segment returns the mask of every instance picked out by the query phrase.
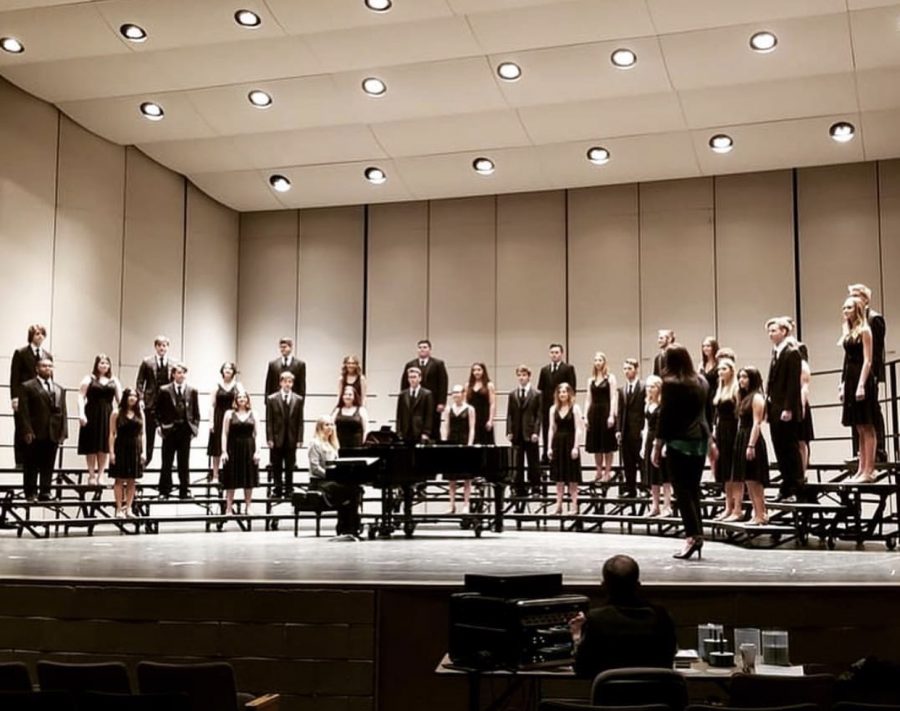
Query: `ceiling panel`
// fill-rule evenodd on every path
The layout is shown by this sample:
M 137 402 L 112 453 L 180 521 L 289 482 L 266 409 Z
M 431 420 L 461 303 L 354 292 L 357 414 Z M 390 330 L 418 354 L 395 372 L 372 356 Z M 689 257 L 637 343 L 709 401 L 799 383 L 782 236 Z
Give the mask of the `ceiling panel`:
M 206 173 L 193 173 L 186 175 L 199 189 L 220 202 L 239 211 L 251 211 L 280 209 L 284 207 L 276 198 L 264 174 L 257 171 L 236 171 L 234 172 Z
M 900 108 L 891 110 L 868 112 L 862 113 L 862 136 L 866 154 L 866 158 L 870 160 L 892 158 L 900 156 L 900 132 L 897 128 L 900 124 Z
M 868 69 L 889 66 L 900 66 L 900 4 L 854 12 L 850 16 L 856 65 L 858 69 Z
M 753 0 L 749 2 L 745 0 L 646 0 L 657 32 L 664 34 L 750 23 L 767 23 L 781 19 L 843 13 L 846 9 L 845 0 Z
M 371 129 L 380 144 L 389 155 L 401 157 L 438 153 L 446 153 L 476 150 L 480 148 L 500 148 L 526 145 L 531 142 L 514 110 L 444 116 L 406 121 L 389 122 L 372 125 Z
M 532 7 L 539 5 L 553 5 L 571 2 L 573 0 L 446 0 L 449 7 L 457 14 L 471 14 Z
M 219 137 L 215 138 L 163 141 L 136 144 L 140 150 L 158 162 L 184 174 L 225 171 L 234 171 L 245 169 L 248 164 L 248 156 L 241 151 L 235 138 L 231 137 Z
M 388 156 L 373 135 L 369 127 L 362 125 L 345 125 L 283 132 L 248 134 L 234 137 L 235 147 L 247 156 L 247 164 L 256 168 L 350 162 L 364 160 L 382 160 Z
M 444 0 L 416 0 L 412 2 L 395 2 L 390 12 L 378 13 L 371 12 L 358 0 L 266 0 L 281 26 L 291 34 L 304 34 L 343 29 L 360 26 L 371 27 L 451 16 L 451 10 Z
M 887 109 L 894 107 L 900 107 L 900 68 L 891 68 L 889 69 L 879 69 L 857 72 L 856 79 L 858 90 L 860 107 L 863 111 Z

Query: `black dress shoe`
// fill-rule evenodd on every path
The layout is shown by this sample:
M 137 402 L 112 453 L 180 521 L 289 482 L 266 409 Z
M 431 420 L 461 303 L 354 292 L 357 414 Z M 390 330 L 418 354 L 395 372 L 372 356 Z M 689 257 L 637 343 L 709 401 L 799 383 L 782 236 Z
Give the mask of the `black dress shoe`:
M 40 502 L 48 502 L 52 499 L 51 498 L 49 494 L 40 494 L 37 499 Z
M 193 497 L 190 491 L 183 491 L 179 493 L 179 499 L 189 499 L 193 498 Z

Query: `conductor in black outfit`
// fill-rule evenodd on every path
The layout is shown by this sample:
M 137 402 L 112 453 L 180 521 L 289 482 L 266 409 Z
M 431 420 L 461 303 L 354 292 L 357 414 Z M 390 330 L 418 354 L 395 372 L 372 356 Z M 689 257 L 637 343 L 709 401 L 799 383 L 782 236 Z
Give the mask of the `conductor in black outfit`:
M 29 501 L 34 501 L 38 490 L 38 479 L 40 480 L 39 499 L 43 501 L 49 500 L 52 475 L 58 449 L 68 436 L 66 401 L 65 390 L 53 381 L 53 362 L 45 355 L 37 361 L 37 376 L 24 383 L 21 387 L 18 404 L 24 445 L 24 494 Z
M 17 467 L 22 466 L 25 458 L 26 445 L 24 441 L 23 430 L 19 409 L 19 403 L 22 396 L 24 383 L 37 376 L 37 364 L 44 356 L 52 361 L 52 356 L 43 346 L 47 333 L 46 328 L 40 324 L 34 324 L 28 327 L 28 344 L 15 351 L 12 356 L 10 374 L 10 388 L 11 404 L 14 414 L 14 451 L 15 463 Z
M 408 377 L 409 369 L 415 367 L 419 369 L 421 376 L 419 385 L 432 394 L 434 409 L 428 429 L 430 439 L 436 442 L 440 440 L 440 425 L 447 400 L 449 379 L 446 367 L 442 360 L 435 358 L 431 355 L 432 345 L 429 339 L 423 339 L 417 342 L 418 358 L 409 361 L 405 366 L 401 377 L 400 390 L 405 391 L 411 387 L 411 383 Z
M 273 496 L 279 498 L 286 494 L 289 498 L 293 491 L 293 477 L 296 460 L 296 450 L 303 440 L 303 402 L 293 390 L 294 376 L 290 371 L 284 371 L 280 377 L 280 388 L 266 398 L 266 435 L 274 484 Z
M 154 341 L 155 354 L 144 359 L 139 367 L 136 384 L 136 389 L 143 406 L 145 430 L 146 464 L 150 463 L 153 453 L 158 422 L 156 411 L 156 404 L 159 390 L 171 382 L 171 364 L 168 354 L 170 343 L 168 337 L 159 334 Z
M 802 357 L 795 341 L 787 338 L 793 330 L 793 321 L 788 317 L 775 317 L 766 322 L 767 333 L 773 345 L 772 359 L 769 367 L 766 390 L 767 402 L 767 414 L 773 446 L 781 475 L 781 483 L 777 500 L 782 501 L 796 500 L 803 487 L 803 469 L 799 446 L 800 428 L 802 416 L 801 383 Z
M 560 384 L 565 382 L 569 384 L 573 391 L 577 390 L 575 367 L 563 361 L 564 349 L 560 343 L 551 343 L 549 349 L 550 363 L 541 368 L 537 389 L 544 395 L 542 399 L 542 419 L 541 424 L 543 447 L 543 461 L 546 465 L 549 461 L 547 453 L 549 446 L 548 435 L 550 410 L 553 405 L 553 395 Z
M 159 495 L 167 499 L 172 490 L 172 469 L 176 455 L 178 460 L 179 498 L 183 499 L 190 498 L 190 455 L 191 441 L 198 433 L 200 416 L 197 390 L 185 382 L 187 367 L 183 364 L 177 363 L 172 366 L 172 382 L 162 387 L 157 395 L 156 410 L 162 437 L 162 464 L 159 481 Z
M 603 567 L 603 580 L 601 591 L 605 596 L 605 602 L 601 607 L 591 609 L 586 617 L 582 612 L 568 622 L 576 647 L 574 670 L 577 676 L 583 678 L 593 678 L 599 673 L 612 668 L 647 667 L 672 668 L 677 647 L 674 623 L 665 608 L 649 603 L 643 596 L 639 580 L 639 566 L 635 560 L 625 555 L 616 555 L 606 561 Z
M 622 490 L 623 497 L 634 497 L 637 493 L 636 487 L 637 473 L 641 459 L 642 436 L 645 418 L 645 388 L 638 376 L 639 363 L 637 359 L 627 358 L 623 366 L 625 380 L 619 391 L 619 416 L 617 424 L 617 435 L 621 449 L 621 459 L 626 486 Z
M 530 385 L 531 371 L 529 367 L 523 364 L 516 367 L 517 387 L 509 394 L 506 421 L 507 436 L 513 446 L 515 461 L 515 496 L 526 497 L 529 486 L 534 496 L 540 495 L 541 472 L 539 458 L 539 445 L 542 417 L 541 393 Z M 527 486 L 526 483 L 526 459 L 527 461 Z
M 885 362 L 886 358 L 885 348 L 886 324 L 884 316 L 870 306 L 872 290 L 864 284 L 853 284 L 848 286 L 849 295 L 860 299 L 865 306 L 867 322 L 872 332 L 872 371 L 875 377 L 876 394 L 880 384 L 885 382 L 886 370 Z M 887 462 L 887 457 L 885 442 L 885 427 L 882 409 L 879 405 L 876 412 L 875 428 L 876 432 L 876 462 Z M 852 427 L 854 453 L 858 451 L 858 431 Z
M 282 373 L 288 372 L 293 375 L 292 391 L 299 397 L 300 411 L 300 421 L 304 422 L 304 409 L 306 393 L 306 366 L 305 362 L 293 356 L 293 339 L 285 337 L 279 340 L 280 357 L 273 360 L 268 363 L 265 385 L 265 393 L 266 397 L 280 390 Z M 298 445 L 303 443 L 303 428 L 301 427 Z

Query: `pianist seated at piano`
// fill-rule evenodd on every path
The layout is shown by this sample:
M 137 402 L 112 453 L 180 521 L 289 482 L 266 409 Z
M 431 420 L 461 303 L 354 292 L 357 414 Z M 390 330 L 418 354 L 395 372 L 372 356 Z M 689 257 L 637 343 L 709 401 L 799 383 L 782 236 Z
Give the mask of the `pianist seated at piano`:
M 444 410 L 441 430 L 442 438 L 447 444 L 472 446 L 474 442 L 476 425 L 476 415 L 474 407 L 465 401 L 465 392 L 462 385 L 454 385 L 451 391 L 451 405 Z M 468 514 L 469 510 L 471 490 L 471 475 L 463 477 L 463 514 Z M 457 477 L 449 480 L 450 514 L 456 514 L 456 497 Z
M 333 463 L 338 458 L 339 442 L 336 433 L 334 419 L 330 416 L 321 416 L 316 422 L 314 435 L 308 449 L 310 478 L 310 488 L 321 492 L 326 504 L 337 511 L 337 523 L 336 536 L 332 541 L 354 541 L 361 540 L 359 535 L 361 530 L 360 507 L 362 489 L 358 485 L 326 480 L 326 473 L 329 463 Z

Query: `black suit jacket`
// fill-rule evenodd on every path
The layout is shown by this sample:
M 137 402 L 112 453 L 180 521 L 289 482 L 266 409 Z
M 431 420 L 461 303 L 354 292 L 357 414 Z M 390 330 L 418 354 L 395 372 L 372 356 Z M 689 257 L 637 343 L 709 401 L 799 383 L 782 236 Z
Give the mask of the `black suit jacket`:
M 630 396 L 625 396 L 625 391 L 628 381 L 619 390 L 619 413 L 617 425 L 618 432 L 622 434 L 623 438 L 640 439 L 645 419 L 646 392 L 644 384 L 637 378 L 634 382 L 634 390 Z
M 433 357 L 428 359 L 425 367 L 420 366 L 418 358 L 409 361 L 404 367 L 400 385 L 400 391 L 408 390 L 409 384 L 407 375 L 409 367 L 416 367 L 422 370 L 421 386 L 430 391 L 432 395 L 435 407 L 439 405 L 446 405 L 449 379 L 445 363 L 441 360 Z
M 653 367 L 653 375 L 660 377 L 662 377 L 663 364 L 664 358 L 664 352 L 658 352 L 654 358 Z
M 399 437 L 408 444 L 416 444 L 422 442 L 422 435 L 431 436 L 433 428 L 436 407 L 432 393 L 427 389 L 420 386 L 417 396 L 414 400 L 409 389 L 404 390 L 398 397 L 396 420 L 396 430 Z
M 303 402 L 296 393 L 292 392 L 286 407 L 280 391 L 269 395 L 266 399 L 266 440 L 273 443 L 275 447 L 284 448 L 296 447 L 303 442 Z
M 306 366 L 305 362 L 292 356 L 288 367 L 285 369 L 282 357 L 276 358 L 268 363 L 267 374 L 265 384 L 265 392 L 266 396 L 270 395 L 276 392 L 280 389 L 280 377 L 282 372 L 290 372 L 294 375 L 293 392 L 299 396 L 302 402 L 305 401 L 306 391 Z
M 166 365 L 159 374 L 158 356 L 154 355 L 144 358 L 139 368 L 136 383 L 136 390 L 143 402 L 146 410 L 154 410 L 160 387 L 160 383 L 167 384 L 172 381 L 170 371 L 173 360 L 166 356 Z
M 36 368 L 37 362 L 31 345 L 27 345 L 13 352 L 11 363 L 10 376 L 10 395 L 13 399 L 22 397 L 24 383 L 36 377 L 37 373 Z M 52 356 L 48 350 L 41 348 L 42 356 L 52 359 Z
M 532 436 L 539 436 L 543 413 L 541 392 L 532 387 L 527 390 L 524 401 L 519 398 L 519 388 L 517 387 L 510 392 L 508 397 L 507 416 L 506 423 L 507 435 L 511 437 L 512 443 L 519 446 L 527 444 L 532 442 Z
M 37 441 L 51 441 L 61 444 L 68 437 L 68 428 L 65 390 L 53 381 L 54 392 L 52 397 L 36 377 L 25 382 L 22 386 L 19 402 L 19 412 L 22 424 L 22 436 L 32 434 Z
M 177 417 L 175 383 L 169 383 L 160 389 L 156 401 L 156 415 L 163 435 L 167 434 L 174 427 Z M 183 386 L 183 395 L 185 402 L 185 420 L 190 428 L 192 436 L 197 436 L 199 427 L 200 415 L 197 390 L 185 382 Z
M 556 389 L 561 383 L 566 382 L 572 387 L 573 391 L 577 389 L 576 375 L 574 367 L 567 363 L 560 363 L 556 373 L 552 372 L 550 363 L 541 368 L 537 389 L 542 393 L 542 404 L 544 412 L 548 412 L 553 405 Z
M 886 373 L 885 366 L 886 355 L 885 350 L 886 324 L 883 315 L 873 309 L 869 308 L 867 311 L 867 321 L 872 332 L 873 340 L 872 371 L 879 382 L 884 382 Z
M 773 359 L 769 369 L 766 389 L 767 401 L 767 412 L 770 423 L 780 420 L 781 413 L 786 410 L 792 412 L 794 422 L 800 422 L 802 418 L 801 389 L 800 381 L 802 368 L 802 358 L 797 347 L 793 342 L 789 342 L 782 350 L 778 357 Z

